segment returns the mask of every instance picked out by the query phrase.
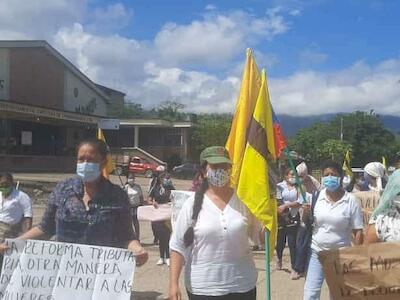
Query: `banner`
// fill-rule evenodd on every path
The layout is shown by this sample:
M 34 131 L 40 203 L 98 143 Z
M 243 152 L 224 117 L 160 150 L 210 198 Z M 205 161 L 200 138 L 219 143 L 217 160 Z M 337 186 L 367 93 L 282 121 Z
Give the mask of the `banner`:
M 323 266 L 325 276 L 331 294 L 334 300 L 394 300 L 400 299 L 400 243 L 377 243 L 366 246 L 359 246 L 344 248 L 339 250 L 323 251 L 320 254 L 320 259 Z
M 52 300 L 89 299 L 96 300 L 100 299 L 125 300 L 130 300 L 133 283 L 133 276 L 135 268 L 135 258 L 132 252 L 125 249 L 87 245 L 31 240 L 11 240 L 5 240 L 10 249 L 5 252 L 0 279 L 0 299 Z
M 377 191 L 362 191 L 358 192 L 355 192 L 354 195 L 359 199 L 362 209 L 363 212 L 364 226 L 367 226 L 372 213 L 378 205 L 379 203 L 380 197 L 380 193 Z
M 172 228 L 174 231 L 175 224 L 179 215 L 179 213 L 184 203 L 190 198 L 194 197 L 195 193 L 195 192 L 188 191 L 172 190 L 171 193 L 172 211 L 171 220 Z
M 171 207 L 171 203 L 168 203 L 164 204 L 159 204 L 157 208 L 156 208 L 152 205 L 139 206 L 137 212 L 137 216 L 139 221 L 149 221 L 153 222 L 158 221 L 166 221 L 171 219 L 171 215 L 172 211 Z

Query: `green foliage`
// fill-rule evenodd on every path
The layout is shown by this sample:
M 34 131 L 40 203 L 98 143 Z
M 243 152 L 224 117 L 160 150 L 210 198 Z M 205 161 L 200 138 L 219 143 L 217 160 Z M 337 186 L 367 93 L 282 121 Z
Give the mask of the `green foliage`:
M 110 113 L 110 115 L 114 117 L 123 119 L 136 118 L 144 117 L 145 116 L 145 112 L 143 109 L 141 104 L 132 102 L 130 103 L 125 103 L 123 107 L 117 110 L 114 108 Z
M 196 152 L 196 157 L 205 148 L 211 146 L 217 145 L 224 146 L 228 137 L 232 118 L 232 115 L 228 114 L 206 114 L 202 115 L 197 115 L 197 122 L 192 130 L 191 138 L 191 142 Z
M 338 116 L 328 123 L 319 122 L 308 128 L 300 130 L 296 136 L 288 142 L 290 147 L 298 152 L 312 163 L 318 165 L 324 160 L 333 158 L 341 162 L 347 149 L 351 149 L 352 155 L 352 165 L 360 167 L 371 161 L 381 161 L 381 157 L 385 155 L 389 160 L 400 147 L 399 141 L 395 135 L 385 128 L 377 115 L 372 111 L 368 113 L 364 112 L 357 112 Z M 340 131 L 342 119 L 343 121 L 343 144 L 340 140 Z
M 162 103 L 156 109 L 159 118 L 171 121 L 183 121 L 187 115 L 181 111 L 185 108 L 184 104 L 174 101 L 166 101 Z
M 321 161 L 326 159 L 329 158 L 336 161 L 342 161 L 345 154 L 349 149 L 351 152 L 351 145 L 347 143 L 340 140 L 333 139 L 329 139 L 322 143 L 318 149 L 317 147 L 317 156 Z

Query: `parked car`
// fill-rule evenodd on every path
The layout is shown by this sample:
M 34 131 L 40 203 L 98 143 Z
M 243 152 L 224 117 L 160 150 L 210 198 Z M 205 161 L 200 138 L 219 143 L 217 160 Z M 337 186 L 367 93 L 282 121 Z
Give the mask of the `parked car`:
M 129 173 L 142 174 L 145 176 L 150 178 L 156 170 L 159 165 L 150 162 L 143 158 L 139 157 L 133 157 L 130 161 L 129 163 L 128 170 Z
M 194 177 L 194 176 L 197 172 L 199 168 L 199 165 L 194 163 L 186 162 L 188 163 L 184 163 L 181 165 L 176 166 L 173 168 L 171 173 L 173 177 L 186 179 L 190 179 Z

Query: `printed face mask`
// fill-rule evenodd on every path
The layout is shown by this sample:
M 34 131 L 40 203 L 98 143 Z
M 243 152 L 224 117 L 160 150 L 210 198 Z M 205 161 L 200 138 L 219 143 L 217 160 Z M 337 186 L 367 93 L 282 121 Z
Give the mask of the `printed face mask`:
M 324 176 L 322 180 L 323 185 L 325 186 L 328 191 L 333 192 L 337 190 L 340 186 L 340 177 L 334 176 Z
M 230 173 L 228 170 L 222 169 L 209 169 L 207 172 L 207 179 L 209 184 L 218 187 L 222 187 L 226 185 L 229 181 L 230 177 Z
M 85 182 L 92 182 L 99 178 L 101 174 L 100 173 L 100 164 L 98 163 L 82 162 L 84 163 L 77 163 L 77 168 L 76 172 L 79 177 Z

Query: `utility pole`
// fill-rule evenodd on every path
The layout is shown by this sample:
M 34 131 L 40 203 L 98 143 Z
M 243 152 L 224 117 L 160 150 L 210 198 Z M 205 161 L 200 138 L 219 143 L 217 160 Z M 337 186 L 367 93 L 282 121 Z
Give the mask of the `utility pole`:
M 343 117 L 341 117 L 341 124 L 340 135 L 340 139 L 343 143 Z

